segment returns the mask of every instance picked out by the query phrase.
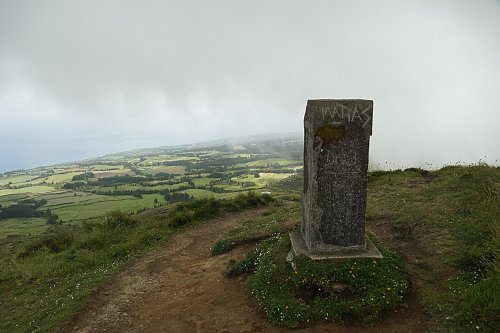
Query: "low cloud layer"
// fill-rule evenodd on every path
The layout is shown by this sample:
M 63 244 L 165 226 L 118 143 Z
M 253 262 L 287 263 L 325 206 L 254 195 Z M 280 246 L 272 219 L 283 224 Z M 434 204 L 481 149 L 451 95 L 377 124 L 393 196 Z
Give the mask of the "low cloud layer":
M 374 100 L 374 124 L 371 149 L 371 162 L 401 166 L 485 161 L 497 164 L 499 158 L 500 90 L 500 1 L 468 1 L 200 1 L 0 1 L 0 171 L 85 158 L 127 149 L 184 143 L 257 133 L 301 131 L 306 100 L 317 98 L 365 98 Z

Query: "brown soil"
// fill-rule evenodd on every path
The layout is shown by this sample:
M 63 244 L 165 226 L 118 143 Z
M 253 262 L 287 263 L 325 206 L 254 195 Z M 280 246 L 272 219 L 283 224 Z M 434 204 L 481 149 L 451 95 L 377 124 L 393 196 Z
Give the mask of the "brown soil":
M 239 259 L 250 249 L 250 245 L 244 245 L 225 255 L 210 257 L 210 248 L 221 235 L 248 219 L 254 218 L 261 213 L 262 208 L 229 215 L 205 223 L 176 234 L 164 247 L 141 256 L 115 277 L 102 285 L 92 294 L 84 308 L 62 331 L 83 332 L 243 332 L 285 332 L 289 330 L 276 327 L 268 323 L 256 300 L 244 285 L 245 277 L 230 279 L 224 276 L 225 269 L 230 259 Z M 383 321 L 372 327 L 347 327 L 324 322 L 318 323 L 305 329 L 293 330 L 297 332 L 422 332 L 424 318 L 422 308 L 417 301 L 415 295 L 409 295 L 399 310 L 395 312 L 388 313 Z

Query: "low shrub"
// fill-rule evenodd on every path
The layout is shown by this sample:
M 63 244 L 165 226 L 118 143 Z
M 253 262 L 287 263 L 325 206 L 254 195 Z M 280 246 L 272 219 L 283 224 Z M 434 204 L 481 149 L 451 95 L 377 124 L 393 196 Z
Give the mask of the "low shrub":
M 213 255 L 218 255 L 229 252 L 232 248 L 232 246 L 229 241 L 223 239 L 218 241 L 217 241 L 212 248 L 211 253 Z
M 169 225 L 173 227 L 178 227 L 182 225 L 184 225 L 192 221 L 194 217 L 194 213 L 191 211 L 180 210 L 178 211 L 174 211 L 171 216 L 170 219 Z
M 122 228 L 131 227 L 135 226 L 137 224 L 137 220 L 132 216 L 122 211 L 116 210 L 108 213 L 104 216 L 103 221 L 103 226 L 110 229 Z
M 236 198 L 228 200 L 211 198 L 200 199 L 180 204 L 170 214 L 170 225 L 176 227 L 192 221 L 198 221 L 211 219 L 221 215 L 225 211 L 239 211 L 244 209 L 253 208 L 262 205 L 266 205 L 275 200 L 269 196 L 263 196 L 257 195 L 253 192 L 249 192 L 245 195 L 240 193 Z
M 75 236 L 73 228 L 67 227 L 58 226 L 50 229 L 39 237 L 34 239 L 26 244 L 19 254 L 21 257 L 25 257 L 38 251 L 44 249 L 55 253 L 60 252 L 69 247 L 72 243 Z
M 270 203 L 275 201 L 275 199 L 268 195 L 256 195 L 254 191 L 250 191 L 245 195 L 240 193 L 237 197 L 230 201 L 226 201 L 223 206 L 227 207 L 229 211 L 238 211 L 249 208 L 256 207 L 260 205 L 267 205 Z

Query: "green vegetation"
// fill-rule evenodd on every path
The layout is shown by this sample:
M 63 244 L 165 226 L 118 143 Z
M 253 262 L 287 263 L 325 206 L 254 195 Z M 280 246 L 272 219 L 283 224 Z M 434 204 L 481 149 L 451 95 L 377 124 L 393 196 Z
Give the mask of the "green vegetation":
M 42 198 L 42 199 L 38 201 L 32 198 L 28 199 L 25 199 L 15 204 L 3 207 L 4 206 L 0 205 L 0 224 L 4 219 L 21 218 L 23 219 L 35 217 L 39 218 L 42 217 L 46 218 L 46 223 L 52 225 L 60 223 L 58 216 L 51 211 L 50 209 L 42 210 L 39 208 L 47 204 L 47 200 Z
M 376 294 L 390 298 L 389 304 L 371 307 L 373 316 L 359 319 L 356 306 L 348 301 L 368 291 L 360 291 L 362 279 L 354 281 L 339 279 L 346 268 L 339 262 L 330 269 L 310 264 L 301 257 L 295 259 L 298 274 L 282 259 L 288 245 L 284 235 L 300 221 L 300 197 L 302 189 L 302 142 L 298 139 L 290 140 L 263 139 L 237 145 L 223 143 L 210 147 L 161 148 L 117 154 L 83 162 L 8 172 L 0 176 L 0 301 L 0 331 L 47 331 L 59 325 L 74 311 L 97 285 L 138 253 L 168 238 L 176 228 L 187 226 L 224 213 L 270 203 L 269 197 L 257 194 L 269 192 L 280 201 L 260 216 L 221 236 L 212 248 L 213 254 L 224 253 L 241 244 L 262 242 L 245 259 L 229 264 L 228 275 L 249 274 L 251 287 L 268 310 L 272 322 L 287 326 L 302 325 L 291 316 L 296 310 L 308 320 L 325 319 L 326 313 L 318 305 L 336 298 L 340 308 L 328 310 L 328 318 L 338 321 L 371 321 L 399 302 L 404 285 L 396 294 Z M 412 289 L 424 309 L 429 332 L 500 332 L 500 222 L 500 169 L 483 165 L 468 166 L 450 166 L 432 172 L 418 168 L 369 172 L 367 227 L 384 246 L 404 258 L 406 274 L 412 277 Z M 276 281 L 293 271 L 291 280 L 283 282 L 298 303 L 283 304 L 285 295 L 262 299 L 265 291 L 271 294 L 277 290 L 265 290 L 267 269 Z M 396 282 L 402 268 L 399 259 L 391 254 L 388 262 L 378 266 L 392 269 L 389 279 Z M 310 274 L 335 281 L 334 289 L 311 278 Z M 356 263 L 357 277 L 362 277 L 369 261 Z M 351 295 L 335 284 L 349 285 Z M 300 284 L 299 276 L 312 283 Z M 59 225 L 47 225 L 50 210 L 51 222 Z M 282 304 L 286 310 L 281 321 Z M 321 292 L 311 292 L 318 285 Z
M 69 224 L 77 224 L 87 220 L 97 219 L 112 210 L 122 210 L 128 212 L 135 212 L 153 208 L 159 205 L 153 201 L 156 199 L 161 203 L 165 202 L 161 195 L 157 194 L 152 194 L 150 195 L 143 195 L 142 198 L 136 198 L 132 196 L 94 196 L 90 199 L 85 201 L 78 201 L 74 203 L 66 203 L 50 206 L 51 210 L 60 217 L 63 222 Z
M 35 186 L 29 186 L 29 189 L 25 188 L 27 187 L 20 188 L 4 189 L 0 189 L 0 196 L 15 194 L 22 194 L 27 193 L 36 194 L 47 193 L 56 191 L 57 190 L 53 187 L 44 185 L 39 185 Z
M 294 328 L 315 320 L 325 320 L 340 323 L 373 323 L 385 312 L 397 308 L 408 288 L 408 284 L 404 271 L 404 264 L 398 256 L 379 246 L 385 258 L 381 259 L 364 258 L 356 259 L 312 260 L 304 256 L 295 257 L 292 264 L 286 261 L 286 256 L 290 249 L 289 237 L 274 237 L 263 242 L 240 263 L 231 263 L 227 272 L 232 275 L 254 269 L 255 273 L 249 280 L 249 286 L 263 308 L 269 320 L 274 324 L 290 328 Z
M 168 213 L 166 218 L 152 210 L 138 216 L 119 211 L 112 211 L 99 220 L 85 222 L 78 226 L 56 226 L 39 236 L 31 238 L 11 254 L 2 258 L 0 274 L 0 318 L 0 332 L 40 332 L 51 331 L 65 322 L 71 314 L 78 310 L 84 300 L 97 285 L 141 252 L 167 239 L 179 226 L 219 216 L 223 211 L 232 211 L 255 207 L 272 202 L 271 198 L 248 193 L 231 200 L 218 200 L 214 199 L 196 200 L 177 206 Z
M 2 219 L 0 222 L 0 240 L 8 237 L 15 238 L 19 236 L 28 236 L 32 234 L 35 235 L 39 234 L 45 231 L 48 227 L 46 218 L 14 218 Z
M 479 165 L 470 167 L 450 166 L 431 172 L 419 169 L 396 170 L 392 172 L 372 173 L 369 188 L 368 219 L 376 224 L 392 229 L 396 236 L 420 250 L 416 253 L 415 262 L 411 262 L 410 273 L 422 281 L 415 286 L 427 310 L 432 317 L 432 324 L 435 330 L 497 332 L 500 324 L 499 282 L 500 268 L 499 258 L 500 248 L 500 210 L 500 169 Z
M 500 270 L 499 266 L 500 238 L 499 204 L 500 194 L 500 169 L 481 165 L 466 167 L 450 166 L 437 171 L 428 171 L 417 168 L 391 171 L 377 171 L 369 173 L 367 228 L 379 236 L 384 246 L 402 253 L 406 259 L 406 273 L 412 276 L 415 283 L 413 287 L 429 318 L 429 325 L 432 331 L 495 332 L 500 328 Z M 258 269 L 263 253 L 270 253 L 266 258 L 270 275 L 265 276 L 270 285 L 286 283 L 277 278 L 283 273 L 284 257 L 286 244 L 274 245 L 265 241 L 262 246 L 251 252 L 241 261 L 229 263 L 228 270 L 230 276 L 252 272 Z M 263 232 L 266 228 L 263 217 L 246 223 L 225 235 L 213 245 L 213 254 L 224 253 L 241 244 L 271 237 L 273 231 Z M 266 307 L 280 312 L 267 311 L 271 320 L 278 324 L 292 327 L 299 324 L 290 313 L 281 320 L 282 305 L 290 308 L 291 304 L 279 303 L 276 295 L 260 301 Z M 296 175 L 279 182 L 273 187 L 292 192 L 300 191 L 301 175 Z M 328 316 L 336 321 L 345 321 L 339 314 L 331 310 Z M 324 318 L 309 308 L 309 319 Z M 323 274 L 319 266 L 313 269 L 315 277 Z M 349 318 L 355 319 L 356 313 L 345 312 Z M 395 305 L 396 297 L 390 301 L 390 308 Z M 256 286 L 252 284 L 253 292 L 258 293 Z M 278 219 L 276 229 L 281 227 Z M 397 268 L 393 274 L 399 275 Z M 275 212 L 268 213 L 271 218 Z M 399 260 L 391 255 L 395 262 Z M 297 263 L 302 262 L 299 256 Z
M 222 212 L 227 211 L 236 212 L 244 209 L 256 207 L 260 205 L 267 205 L 275 200 L 268 196 L 258 196 L 253 192 L 249 192 L 245 195 L 241 193 L 232 200 L 208 198 L 191 201 L 176 206 L 170 215 L 171 219 L 170 224 L 173 226 L 179 226 L 192 221 L 197 221 L 209 219 L 219 216 Z
M 28 242 L 14 254 L 3 260 L 0 275 L 0 301 L 3 305 L 0 309 L 0 331 L 12 332 L 32 331 L 50 331 L 60 324 L 80 306 L 85 297 L 105 278 L 114 272 L 142 249 L 153 244 L 169 235 L 172 230 L 168 227 L 153 221 L 132 222 L 133 218 L 124 213 L 114 212 L 105 217 L 102 222 L 85 224 L 81 228 L 59 226 Z
M 212 251 L 212 255 L 217 255 L 228 252 L 235 247 L 244 243 L 253 242 L 279 234 L 286 233 L 296 227 L 300 221 L 300 207 L 298 203 L 288 201 L 285 205 L 278 207 L 271 211 L 263 213 L 261 217 L 257 219 L 246 221 L 240 226 L 232 230 L 214 244 Z
M 396 308 L 408 288 L 402 259 L 378 245 L 384 255 L 384 259 L 359 259 L 316 261 L 300 256 L 294 259 L 294 267 L 285 258 L 290 248 L 288 232 L 297 225 L 300 218 L 299 203 L 289 202 L 275 210 L 264 213 L 260 218 L 247 221 L 240 226 L 232 230 L 213 245 L 212 254 L 217 255 L 227 252 L 239 245 L 264 239 L 255 249 L 251 251 L 240 261 L 230 261 L 227 270 L 227 275 L 232 277 L 247 273 L 254 273 L 249 282 L 250 287 L 264 309 L 269 320 L 276 325 L 292 328 L 300 326 L 310 321 L 322 319 L 343 322 L 371 323 L 386 311 Z

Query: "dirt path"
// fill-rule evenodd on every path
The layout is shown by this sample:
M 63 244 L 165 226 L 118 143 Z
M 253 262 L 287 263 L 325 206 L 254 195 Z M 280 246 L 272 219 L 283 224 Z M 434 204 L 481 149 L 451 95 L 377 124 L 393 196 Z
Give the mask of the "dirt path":
M 269 324 L 254 298 L 244 285 L 244 277 L 236 279 L 226 279 L 223 274 L 229 260 L 241 258 L 250 247 L 240 247 L 225 255 L 210 257 L 210 248 L 221 235 L 248 219 L 254 218 L 261 213 L 262 208 L 229 215 L 197 226 L 175 235 L 163 248 L 141 256 L 109 282 L 103 285 L 94 293 L 82 312 L 76 316 L 64 331 L 83 332 L 226 332 L 289 332 Z M 410 296 L 399 312 L 390 313 L 384 321 L 373 327 L 345 327 L 327 323 L 319 323 L 315 326 L 292 332 L 422 332 L 422 315 L 419 307 L 413 296 Z

